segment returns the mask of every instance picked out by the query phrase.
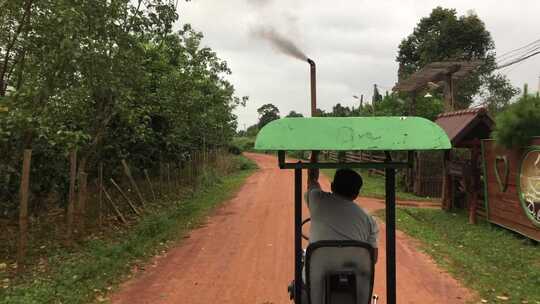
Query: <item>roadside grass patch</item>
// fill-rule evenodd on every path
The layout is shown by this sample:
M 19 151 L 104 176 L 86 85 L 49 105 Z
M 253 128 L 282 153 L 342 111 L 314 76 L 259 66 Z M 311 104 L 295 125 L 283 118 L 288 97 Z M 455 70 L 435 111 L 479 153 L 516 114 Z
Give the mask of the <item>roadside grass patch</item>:
M 384 199 L 385 197 L 385 181 L 384 177 L 374 174 L 369 174 L 367 170 L 361 170 L 357 170 L 361 174 L 363 181 L 363 186 L 360 193 L 360 197 L 371 197 L 375 198 Z M 396 186 L 396 198 L 400 200 L 419 201 L 433 201 L 433 198 L 416 196 L 416 195 L 402 191 Z M 321 172 L 327 176 L 331 180 L 333 179 L 336 169 L 322 169 Z
M 490 224 L 482 220 L 476 225 L 469 225 L 466 212 L 450 213 L 435 209 L 403 208 L 397 208 L 397 228 L 416 239 L 421 240 L 421 249 L 434 258 L 437 264 L 444 268 L 467 287 L 475 291 L 489 303 L 540 303 L 540 247 L 532 242 L 505 229 Z M 384 209 L 376 213 L 384 221 Z
M 10 304 L 21 303 L 84 303 L 105 301 L 107 293 L 116 285 L 129 277 L 132 268 L 141 265 L 151 257 L 162 252 L 179 240 L 191 229 L 198 226 L 209 212 L 222 202 L 230 198 L 257 166 L 242 155 L 233 159 L 237 171 L 229 176 L 222 177 L 210 172 L 203 177 L 202 186 L 191 196 L 181 200 L 168 202 L 165 206 L 148 215 L 129 230 L 120 232 L 108 239 L 94 239 L 83 242 L 72 252 L 59 251 L 52 253 L 48 260 L 50 271 L 43 273 L 33 271 L 31 276 L 0 293 L 0 303 Z

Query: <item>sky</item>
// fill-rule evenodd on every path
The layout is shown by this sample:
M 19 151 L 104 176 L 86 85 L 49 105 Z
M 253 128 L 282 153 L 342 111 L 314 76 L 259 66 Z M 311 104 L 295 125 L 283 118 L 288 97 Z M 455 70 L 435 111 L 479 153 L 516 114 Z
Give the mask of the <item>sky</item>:
M 460 16 L 472 11 L 483 20 L 495 43 L 497 55 L 525 45 L 540 38 L 540 0 L 526 0 L 514 1 L 509 0 L 441 1 L 415 0 L 376 0 L 369 1 L 353 0 L 193 0 L 188 2 L 180 1 L 178 7 L 180 18 L 178 25 L 189 23 L 204 34 L 203 44 L 213 49 L 221 59 L 226 60 L 233 73 L 226 77 L 235 87 L 237 96 L 249 96 L 248 104 L 235 110 L 239 123 L 237 128 L 242 129 L 258 121 L 257 108 L 266 103 L 272 103 L 278 107 L 283 117 L 292 110 L 308 115 L 310 106 L 309 83 L 309 67 L 307 63 L 281 53 L 268 42 L 253 34 L 262 27 L 272 28 L 293 40 L 300 49 L 317 63 L 318 107 L 328 110 L 338 102 L 348 106 L 358 106 L 358 101 L 351 96 L 364 94 L 364 100 L 371 100 L 373 84 L 377 84 L 381 91 L 390 90 L 396 82 L 398 65 L 396 59 L 399 43 L 412 32 L 419 19 L 428 15 L 434 7 L 455 8 Z M 527 82 L 531 92 L 538 91 L 540 71 L 540 54 L 520 63 L 501 70 L 515 86 L 521 87 Z

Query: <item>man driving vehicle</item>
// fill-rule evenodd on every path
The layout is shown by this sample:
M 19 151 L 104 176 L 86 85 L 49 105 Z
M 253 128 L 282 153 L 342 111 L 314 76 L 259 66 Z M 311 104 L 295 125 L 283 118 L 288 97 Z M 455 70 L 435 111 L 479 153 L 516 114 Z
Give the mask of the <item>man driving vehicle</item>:
M 340 169 L 336 171 L 333 182 L 331 184 L 331 192 L 326 192 L 322 190 L 318 181 L 319 175 L 319 169 L 308 169 L 308 190 L 305 196 L 311 216 L 310 241 L 312 243 L 323 240 L 349 240 L 366 242 L 374 248 L 374 257 L 376 263 L 378 255 L 377 243 L 379 230 L 375 219 L 353 201 L 358 197 L 363 182 L 361 177 L 356 171 L 349 169 Z M 318 151 L 314 151 L 311 156 L 311 163 L 317 162 L 318 155 Z

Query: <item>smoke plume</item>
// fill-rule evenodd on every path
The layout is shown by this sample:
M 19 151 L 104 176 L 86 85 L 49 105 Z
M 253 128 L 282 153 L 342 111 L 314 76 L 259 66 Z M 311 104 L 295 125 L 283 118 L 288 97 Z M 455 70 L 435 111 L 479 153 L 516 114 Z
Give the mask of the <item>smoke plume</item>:
M 304 61 L 308 59 L 304 52 L 297 47 L 294 42 L 279 33 L 272 27 L 259 27 L 252 30 L 252 33 L 255 37 L 267 40 L 272 44 L 275 49 L 285 54 Z

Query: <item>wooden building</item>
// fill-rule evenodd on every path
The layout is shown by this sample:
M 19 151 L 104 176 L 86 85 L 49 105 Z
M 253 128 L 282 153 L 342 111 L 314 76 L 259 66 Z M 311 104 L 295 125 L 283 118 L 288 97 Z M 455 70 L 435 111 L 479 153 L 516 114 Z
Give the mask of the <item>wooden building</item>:
M 530 146 L 510 150 L 499 146 L 491 139 L 482 140 L 483 169 L 486 182 L 484 187 L 485 195 L 485 207 L 488 221 L 519 233 L 540 242 L 540 136 L 531 140 Z
M 445 113 L 440 114 L 435 121 L 447 134 L 451 142 L 454 149 L 467 149 L 464 151 L 449 151 L 445 152 L 443 162 L 442 197 L 442 205 L 445 210 L 449 210 L 456 206 L 456 197 L 461 194 L 464 198 L 464 202 L 462 206 L 469 209 L 469 217 L 471 223 L 475 223 L 477 213 L 483 215 L 483 211 L 479 206 L 478 201 L 482 201 L 482 188 L 481 177 L 482 173 L 480 160 L 481 152 L 481 140 L 489 138 L 491 132 L 494 126 L 494 121 L 488 114 L 486 108 L 475 108 Z

